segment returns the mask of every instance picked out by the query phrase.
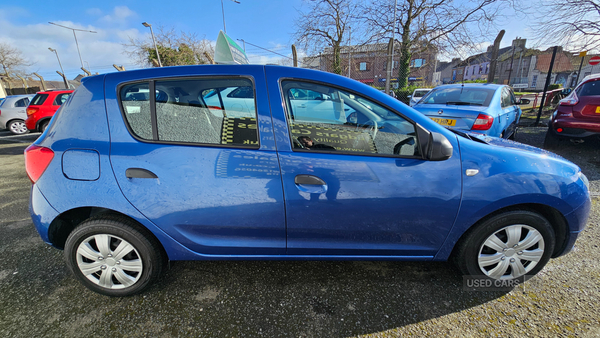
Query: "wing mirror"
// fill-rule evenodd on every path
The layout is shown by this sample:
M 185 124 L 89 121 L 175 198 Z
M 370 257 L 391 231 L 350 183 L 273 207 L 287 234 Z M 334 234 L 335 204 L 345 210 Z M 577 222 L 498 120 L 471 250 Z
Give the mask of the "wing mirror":
M 530 103 L 531 101 L 528 99 L 521 98 L 518 103 L 518 105 L 526 105 Z
M 423 158 L 432 161 L 442 161 L 451 158 L 453 153 L 453 149 L 452 145 L 446 137 L 440 133 L 428 131 L 418 124 L 417 125 L 417 132 L 419 139 L 421 142 L 421 151 L 423 155 Z
M 562 94 L 565 95 L 569 95 L 572 91 L 572 89 L 570 88 L 566 88 L 562 90 Z

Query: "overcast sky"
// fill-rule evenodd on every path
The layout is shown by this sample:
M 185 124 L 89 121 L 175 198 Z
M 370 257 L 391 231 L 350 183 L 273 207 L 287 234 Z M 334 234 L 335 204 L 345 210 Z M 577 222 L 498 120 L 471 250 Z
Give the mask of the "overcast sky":
M 57 49 L 67 77 L 71 79 L 81 72 L 79 58 L 72 31 L 47 23 L 51 22 L 75 28 L 94 31 L 98 33 L 76 32 L 84 65 L 94 72 L 102 73 L 115 71 L 113 64 L 124 65 L 126 69 L 140 68 L 123 53 L 123 44 L 131 38 L 150 38 L 150 30 L 140 24 L 145 21 L 156 27 L 161 25 L 197 35 L 215 42 L 219 31 L 223 29 L 223 19 L 220 0 L 178 1 L 157 1 L 153 0 L 115 1 L 110 0 L 91 3 L 83 1 L 26 1 L 27 6 L 14 2 L 9 6 L 0 6 L 0 41 L 18 48 L 32 65 L 27 71 L 37 72 L 48 80 L 60 80 L 56 72 L 59 68 L 55 55 L 47 47 Z M 308 6 L 301 0 L 239 0 L 240 4 L 227 0 L 223 0 L 227 32 L 233 39 L 243 39 L 255 45 L 290 56 L 294 23 L 299 10 Z M 529 34 L 522 20 L 508 18 L 506 26 L 506 33 L 501 46 L 510 45 L 510 41 L 518 36 L 527 38 Z M 251 62 L 262 64 L 277 61 L 282 57 L 247 44 L 246 49 Z M 490 42 L 482 43 L 482 49 L 496 37 L 491 35 Z

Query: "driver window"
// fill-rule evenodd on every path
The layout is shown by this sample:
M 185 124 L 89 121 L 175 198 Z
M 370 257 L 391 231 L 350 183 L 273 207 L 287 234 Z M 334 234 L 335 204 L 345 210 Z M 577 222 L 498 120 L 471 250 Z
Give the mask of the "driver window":
M 286 101 L 286 114 L 294 151 L 311 151 L 346 154 L 371 154 L 391 156 L 396 155 L 412 157 L 420 155 L 414 124 L 386 108 L 370 100 L 333 87 L 318 84 L 295 81 L 283 81 L 282 86 L 283 96 Z

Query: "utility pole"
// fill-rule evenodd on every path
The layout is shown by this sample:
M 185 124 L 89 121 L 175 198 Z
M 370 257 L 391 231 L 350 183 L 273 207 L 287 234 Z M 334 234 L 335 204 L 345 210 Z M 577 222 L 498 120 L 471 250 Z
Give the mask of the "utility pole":
M 575 83 L 575 87 L 577 85 L 578 81 L 581 71 L 584 60 L 586 55 L 587 55 L 587 51 L 582 51 L 584 52 L 580 52 L 579 55 L 581 58 L 581 60 Z
M 538 126 L 539 122 L 542 112 L 546 95 L 546 92 L 548 89 L 549 84 L 551 80 L 552 72 L 555 59 L 558 48 L 558 46 L 554 46 L 553 52 L 547 76 L 544 88 L 540 106 L 534 126 Z
M 505 30 L 501 30 L 495 40 L 493 45 L 491 59 L 489 71 L 487 81 L 487 83 L 493 83 L 495 75 L 496 68 L 499 50 L 499 46 L 502 39 L 505 33 Z
M 72 28 L 64 26 L 51 22 L 48 23 L 50 24 L 72 30 L 73 32 L 77 48 L 79 57 L 80 59 L 82 69 L 84 66 L 81 55 L 75 31 L 87 32 L 92 33 L 97 33 L 96 31 L 92 31 L 79 29 Z

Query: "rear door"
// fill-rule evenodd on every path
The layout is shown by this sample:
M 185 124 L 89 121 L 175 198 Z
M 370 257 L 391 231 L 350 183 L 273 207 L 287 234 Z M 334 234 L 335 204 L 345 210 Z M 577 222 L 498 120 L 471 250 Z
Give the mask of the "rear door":
M 106 75 L 106 99 L 111 135 L 111 161 L 116 179 L 125 197 L 143 214 L 169 235 L 195 252 L 207 255 L 260 255 L 285 253 L 285 229 L 283 196 L 279 166 L 273 137 L 263 67 L 246 67 L 209 66 L 205 67 L 179 67 L 166 69 L 157 76 L 131 79 L 126 72 Z M 210 109 L 204 98 L 217 89 L 231 93 L 238 88 L 249 89 L 243 99 L 252 103 L 252 110 L 242 106 L 235 109 L 238 98 L 221 97 L 222 102 L 218 109 Z M 135 95 L 135 93 L 154 93 L 154 95 Z

